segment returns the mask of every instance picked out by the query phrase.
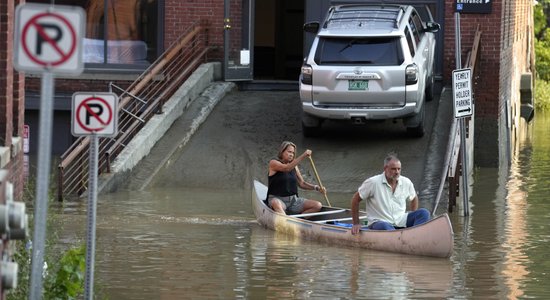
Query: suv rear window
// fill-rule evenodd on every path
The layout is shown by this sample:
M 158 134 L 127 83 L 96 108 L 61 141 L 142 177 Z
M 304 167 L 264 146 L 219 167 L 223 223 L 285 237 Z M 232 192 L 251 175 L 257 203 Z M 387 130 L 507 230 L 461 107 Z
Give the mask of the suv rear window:
M 349 37 L 342 38 L 322 37 L 319 41 L 314 60 L 319 65 L 401 65 L 404 60 L 400 45 L 400 37 L 371 38 Z

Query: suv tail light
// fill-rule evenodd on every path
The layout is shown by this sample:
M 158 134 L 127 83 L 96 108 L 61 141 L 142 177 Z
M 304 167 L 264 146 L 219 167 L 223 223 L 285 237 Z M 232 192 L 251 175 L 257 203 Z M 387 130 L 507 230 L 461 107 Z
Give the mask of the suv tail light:
M 408 85 L 412 84 L 416 84 L 418 80 L 418 68 L 416 64 L 411 64 L 407 66 L 405 70 L 406 80 L 406 84 Z
M 301 71 L 301 82 L 304 84 L 312 85 L 312 76 L 313 70 L 311 66 L 306 64 L 302 66 Z

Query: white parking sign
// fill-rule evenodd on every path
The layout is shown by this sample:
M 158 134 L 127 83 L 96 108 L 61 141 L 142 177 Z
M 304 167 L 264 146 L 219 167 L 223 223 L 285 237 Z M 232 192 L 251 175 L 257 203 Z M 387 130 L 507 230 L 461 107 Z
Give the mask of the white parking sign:
M 73 93 L 72 112 L 72 135 L 77 136 L 93 135 L 102 136 L 113 136 L 117 134 L 117 110 L 118 96 L 113 93 Z
M 85 12 L 81 7 L 75 6 L 32 4 L 19 4 L 16 9 L 16 24 L 14 40 L 14 65 L 17 70 L 29 72 L 48 72 L 64 74 L 79 74 L 83 71 L 82 50 L 82 40 L 85 30 Z
M 471 75 L 471 69 L 463 69 L 459 70 L 454 70 L 452 75 L 452 79 L 454 106 L 454 110 L 455 118 L 467 117 L 472 115 L 473 111 L 473 100 L 472 96 Z

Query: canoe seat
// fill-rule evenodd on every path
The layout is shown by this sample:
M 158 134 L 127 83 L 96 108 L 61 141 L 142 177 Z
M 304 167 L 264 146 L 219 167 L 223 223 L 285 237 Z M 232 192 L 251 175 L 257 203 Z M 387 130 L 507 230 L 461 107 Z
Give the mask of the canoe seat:
M 346 218 L 329 219 L 325 220 L 314 221 L 312 222 L 319 223 L 336 222 L 343 221 L 347 221 L 352 220 L 352 217 L 348 217 Z M 367 216 L 360 216 L 359 218 L 360 220 L 363 219 L 367 218 Z
M 302 214 L 290 215 L 289 216 L 298 218 L 303 217 L 316 216 L 323 215 L 340 213 L 346 211 L 346 209 L 338 209 L 336 210 L 331 210 L 318 212 L 312 213 L 306 213 Z

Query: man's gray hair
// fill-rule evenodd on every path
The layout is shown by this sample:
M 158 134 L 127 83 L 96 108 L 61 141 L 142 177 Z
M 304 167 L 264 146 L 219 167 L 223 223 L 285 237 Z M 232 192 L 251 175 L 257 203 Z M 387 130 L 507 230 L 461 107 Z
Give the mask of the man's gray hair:
M 388 153 L 384 160 L 384 166 L 387 166 L 390 162 L 394 160 L 400 162 L 400 160 L 397 155 L 396 153 L 392 152 L 390 153 Z

